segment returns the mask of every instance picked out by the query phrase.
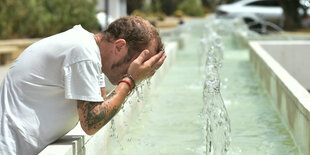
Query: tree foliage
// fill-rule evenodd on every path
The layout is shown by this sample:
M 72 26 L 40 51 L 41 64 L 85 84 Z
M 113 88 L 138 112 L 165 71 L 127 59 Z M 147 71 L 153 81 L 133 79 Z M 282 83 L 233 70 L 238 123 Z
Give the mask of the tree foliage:
M 162 11 L 168 15 L 172 15 L 177 9 L 178 5 L 180 4 L 184 1 L 186 0 L 160 0 L 160 1 L 162 5 Z
M 77 24 L 81 24 L 85 28 L 89 30 L 97 30 L 99 26 L 97 20 L 95 16 L 96 12 L 95 10 L 96 0 L 68 0 L 64 1 L 60 0 L 0 0 L 0 15 L 1 19 L 0 26 L 0 38 L 5 39 L 5 38 L 30 37 L 43 37 L 47 36 L 64 31 L 68 29 Z
M 146 4 L 144 0 L 134 0 L 130 1 L 127 1 L 127 8 L 131 8 L 132 9 L 127 12 L 131 14 L 135 9 L 136 10 L 140 10 L 146 13 L 160 14 L 173 15 L 174 15 L 175 11 L 179 10 L 190 16 L 203 16 L 204 14 L 204 9 L 202 5 L 201 4 L 201 0 L 150 0 L 150 6 L 144 6 L 149 3 L 147 3 Z M 132 11 L 133 7 L 134 5 L 134 10 L 133 9 Z
M 144 0 L 127 0 L 127 14 L 131 14 L 134 10 L 141 10 L 143 6 L 144 2 Z
M 182 11 L 186 14 L 190 16 L 204 16 L 205 12 L 204 14 L 204 9 L 199 2 L 201 1 L 193 0 L 186 0 L 184 1 L 178 5 L 177 9 Z

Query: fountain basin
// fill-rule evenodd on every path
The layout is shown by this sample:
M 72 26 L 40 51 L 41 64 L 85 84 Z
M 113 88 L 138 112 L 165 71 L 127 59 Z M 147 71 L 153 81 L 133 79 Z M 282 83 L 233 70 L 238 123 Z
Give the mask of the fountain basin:
M 289 129 L 302 154 L 310 154 L 310 95 L 308 91 L 310 88 L 310 74 L 309 70 L 310 64 L 309 60 L 310 58 L 310 41 L 252 41 L 248 43 L 250 47 L 250 60 L 259 76 L 261 82 L 267 91 L 273 102 L 271 102 L 280 114 L 282 119 Z

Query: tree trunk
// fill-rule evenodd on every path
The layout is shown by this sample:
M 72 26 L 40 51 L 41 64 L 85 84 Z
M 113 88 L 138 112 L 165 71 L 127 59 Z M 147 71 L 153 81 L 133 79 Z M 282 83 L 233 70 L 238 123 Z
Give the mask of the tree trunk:
M 283 9 L 284 19 L 284 29 L 287 30 L 295 30 L 299 28 L 301 28 L 301 17 L 298 12 L 298 8 L 300 5 L 299 0 L 281 0 L 280 2 Z

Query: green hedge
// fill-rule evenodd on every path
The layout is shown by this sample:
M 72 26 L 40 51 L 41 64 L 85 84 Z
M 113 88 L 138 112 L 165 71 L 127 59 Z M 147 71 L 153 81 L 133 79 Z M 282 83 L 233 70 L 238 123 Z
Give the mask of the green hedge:
M 75 24 L 80 24 L 86 29 L 93 31 L 97 30 L 99 26 L 95 16 L 96 13 L 95 8 L 96 4 L 96 0 L 0 0 L 0 39 L 14 38 L 35 37 L 43 37 L 55 34 L 66 30 L 72 28 Z
M 199 5 L 200 0 L 184 0 L 183 2 L 178 5 L 177 9 L 183 11 L 184 13 L 185 14 L 191 16 L 204 16 L 205 14 L 203 6 L 202 7 L 200 3 Z

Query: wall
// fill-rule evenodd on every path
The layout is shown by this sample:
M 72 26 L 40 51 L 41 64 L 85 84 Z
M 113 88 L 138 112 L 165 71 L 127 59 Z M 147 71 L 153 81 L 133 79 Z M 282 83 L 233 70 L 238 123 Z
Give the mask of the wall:
M 310 90 L 310 74 L 309 70 L 310 66 L 310 41 L 260 41 L 261 46 L 278 62 L 303 86 L 308 90 Z
M 310 95 L 304 87 L 293 77 L 268 53 L 273 51 L 271 47 L 264 46 L 261 44 L 266 44 L 266 42 L 252 41 L 248 43 L 251 49 L 250 54 L 250 60 L 259 76 L 261 82 L 265 88 L 269 95 L 272 100 L 273 106 L 277 109 L 280 114 L 283 121 L 286 124 L 302 154 L 310 154 Z M 285 44 L 291 44 L 291 42 L 286 42 Z M 292 52 L 296 52 L 292 48 Z M 298 49 L 298 46 L 293 45 Z M 270 50 L 267 53 L 266 49 Z M 282 46 L 282 44 L 275 46 Z

